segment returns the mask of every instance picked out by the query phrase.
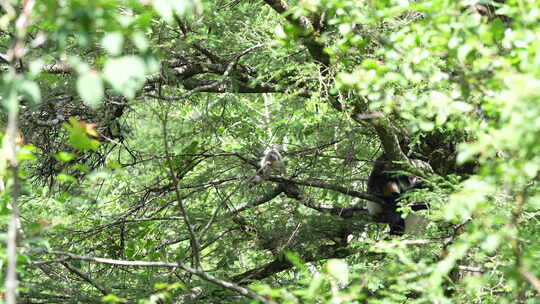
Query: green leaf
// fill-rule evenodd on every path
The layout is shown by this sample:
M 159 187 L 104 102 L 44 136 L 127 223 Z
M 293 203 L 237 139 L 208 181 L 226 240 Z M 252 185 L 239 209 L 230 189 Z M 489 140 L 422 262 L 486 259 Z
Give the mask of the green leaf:
M 69 167 L 75 170 L 78 170 L 85 173 L 89 173 L 90 171 L 90 169 L 86 166 L 82 164 L 77 163 Z
M 32 60 L 29 64 L 29 75 L 33 77 L 35 77 L 40 74 L 43 68 L 44 62 L 42 59 L 34 59 L 36 60 Z
M 340 282 L 343 283 L 347 283 L 348 281 L 349 275 L 348 266 L 346 262 L 342 260 L 334 259 L 328 261 L 326 265 L 326 272 L 335 278 Z
M 106 167 L 110 169 L 121 169 L 122 167 L 121 165 L 116 162 L 111 160 L 107 162 Z
M 29 80 L 24 80 L 18 83 L 18 89 L 19 93 L 25 97 L 31 102 L 36 103 L 41 101 L 41 95 L 39 86 L 33 81 Z
M 99 107 L 104 96 L 104 92 L 103 83 L 101 78 L 97 72 L 93 71 L 88 72 L 78 77 L 77 84 L 77 89 L 79 94 L 83 100 L 85 104 L 94 109 Z
M 496 249 L 501 245 L 502 241 L 501 235 L 496 233 L 491 233 L 493 234 L 488 235 L 483 244 L 481 245 L 483 249 L 490 253 L 495 252 Z
M 64 126 L 69 132 L 68 144 L 73 147 L 77 149 L 82 151 L 95 150 L 99 147 L 99 141 L 98 141 L 87 136 L 87 127 L 73 117 L 72 116 L 69 120 L 69 124 L 64 124 Z
M 55 153 L 54 158 L 57 160 L 64 162 L 68 162 L 77 157 L 77 154 L 68 152 L 60 152 L 56 154 Z
M 323 283 L 324 282 L 324 278 L 320 273 L 316 273 L 312 279 L 310 283 L 309 287 L 307 291 L 307 297 L 311 298 L 315 297 L 316 294 L 319 289 Z
M 113 33 L 108 33 L 102 40 L 102 44 L 105 49 L 110 55 L 114 56 L 118 56 L 122 51 L 124 40 L 124 36 L 119 32 L 111 32 Z
M 71 182 L 76 183 L 77 181 L 78 180 L 74 177 L 70 175 L 63 173 L 61 173 L 57 175 L 56 180 L 61 183 L 67 183 Z
M 118 297 L 112 294 L 110 294 L 101 298 L 101 300 L 105 303 L 113 303 L 111 304 L 119 303 L 123 303 L 127 302 L 125 299 Z
M 470 53 L 474 51 L 474 47 L 472 43 L 470 42 L 463 44 L 462 46 L 458 48 L 458 59 L 463 62 L 466 62 L 468 57 Z
M 169 0 L 155 0 L 157 1 L 153 1 L 154 8 L 163 19 L 168 22 L 172 22 L 173 20 L 173 8 Z
M 36 155 L 33 153 L 36 152 L 38 150 L 35 146 L 29 145 L 25 145 L 20 150 L 17 156 L 17 159 L 21 161 L 24 160 L 34 160 L 36 159 Z
M 140 52 L 145 52 L 148 50 L 149 44 L 148 40 L 146 38 L 143 33 L 139 32 L 135 32 L 131 37 L 131 39 Z
M 285 251 L 285 256 L 289 262 L 290 261 L 295 267 L 297 267 L 303 270 L 307 270 L 307 268 L 305 264 L 302 260 L 300 256 L 293 252 L 289 251 Z
M 168 22 L 172 22 L 174 14 L 181 15 L 185 14 L 187 10 L 193 7 L 195 3 L 189 0 L 154 0 L 153 3 L 154 7 L 158 13 L 164 20 Z
M 88 73 L 92 69 L 90 65 L 84 60 L 80 57 L 76 56 L 69 56 L 68 61 L 70 69 L 71 68 L 77 72 L 77 73 L 82 74 Z
M 116 59 L 112 59 L 107 62 L 104 69 L 104 78 L 110 83 L 114 89 L 130 99 L 134 98 L 137 91 L 144 85 L 146 72 L 146 66 L 143 60 L 137 56 L 126 56 Z

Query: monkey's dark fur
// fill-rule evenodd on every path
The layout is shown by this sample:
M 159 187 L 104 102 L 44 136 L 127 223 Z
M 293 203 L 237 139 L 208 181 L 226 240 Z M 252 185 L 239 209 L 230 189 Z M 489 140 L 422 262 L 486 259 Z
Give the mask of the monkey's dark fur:
M 386 203 L 380 205 L 380 213 L 374 214 L 374 218 L 377 222 L 388 223 L 390 227 L 390 234 L 395 235 L 402 235 L 405 231 L 405 222 L 401 215 L 397 210 L 400 197 L 409 190 L 422 187 L 417 177 L 397 174 L 393 171 L 391 162 L 387 160 L 387 157 L 383 153 L 375 162 L 367 183 L 367 192 L 383 200 Z M 423 203 L 412 205 L 412 211 L 427 209 L 427 204 Z

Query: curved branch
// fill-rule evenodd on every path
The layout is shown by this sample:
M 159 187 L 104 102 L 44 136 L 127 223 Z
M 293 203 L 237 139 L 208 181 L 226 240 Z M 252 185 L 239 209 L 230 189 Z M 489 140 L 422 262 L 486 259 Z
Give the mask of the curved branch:
M 60 251 L 51 251 L 48 253 L 64 256 L 74 260 L 78 260 L 104 264 L 128 266 L 147 267 L 157 267 L 180 268 L 201 278 L 202 279 L 222 287 L 236 292 L 244 296 L 259 300 L 264 303 L 269 303 L 265 298 L 260 296 L 252 290 L 227 281 L 222 280 L 211 275 L 202 270 L 192 268 L 182 263 L 162 262 L 140 261 L 119 260 L 113 259 L 77 255 L 72 253 Z
M 83 273 L 79 270 L 76 268 L 65 262 L 61 262 L 62 265 L 71 272 L 78 276 L 98 290 L 104 295 L 106 295 L 110 294 L 110 291 L 93 280 L 87 275 Z
M 261 205 L 273 199 L 282 193 L 283 193 L 283 189 L 281 186 L 277 186 L 277 187 L 257 200 L 241 204 L 238 205 L 233 207 L 225 216 L 229 216 L 240 212 L 253 207 Z
M 273 261 L 259 267 L 247 271 L 232 278 L 232 280 L 245 284 L 253 280 L 261 280 L 280 272 L 295 267 L 283 257 L 279 257 Z M 356 252 L 341 246 L 321 246 L 314 255 L 304 254 L 301 257 L 304 262 L 311 262 L 335 258 L 344 258 Z M 379 256 L 386 255 L 383 253 L 378 253 L 368 252 L 363 255 L 366 256 Z

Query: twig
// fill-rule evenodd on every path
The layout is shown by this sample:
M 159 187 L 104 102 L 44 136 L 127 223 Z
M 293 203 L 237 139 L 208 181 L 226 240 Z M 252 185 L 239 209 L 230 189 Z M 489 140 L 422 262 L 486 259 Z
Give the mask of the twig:
M 540 281 L 535 275 L 530 272 L 524 267 L 520 267 L 519 270 L 520 274 L 533 286 L 538 294 L 540 294 Z
M 78 276 L 100 291 L 103 295 L 107 295 L 111 293 L 105 288 L 100 285 L 85 274 L 80 271 L 74 267 L 65 262 L 61 262 L 61 264 L 71 272 Z
M 274 176 L 268 176 L 267 180 L 280 183 L 293 184 L 331 190 L 353 197 L 355 197 L 379 203 L 385 203 L 383 200 L 375 196 L 365 192 L 361 192 L 344 187 L 337 185 L 313 181 L 303 181 L 290 179 L 282 177 Z
M 281 186 L 277 186 L 270 192 L 264 195 L 260 198 L 254 201 L 249 202 L 240 204 L 235 206 L 231 208 L 227 214 L 224 215 L 226 216 L 231 216 L 238 213 L 250 208 L 264 204 L 270 201 L 279 195 L 283 192 L 283 188 Z
M 187 213 L 187 211 L 184 205 L 183 200 L 178 187 L 180 182 L 178 177 L 174 169 L 173 163 L 170 151 L 168 140 L 167 124 L 167 120 L 165 117 L 162 121 L 163 136 L 163 140 L 167 161 L 170 176 L 173 182 L 174 190 L 175 197 L 183 219 L 187 227 L 190 238 L 190 242 L 192 247 L 192 252 L 194 259 L 194 264 L 197 270 L 201 268 L 200 259 L 200 245 L 196 235 L 195 234 L 193 225 Z

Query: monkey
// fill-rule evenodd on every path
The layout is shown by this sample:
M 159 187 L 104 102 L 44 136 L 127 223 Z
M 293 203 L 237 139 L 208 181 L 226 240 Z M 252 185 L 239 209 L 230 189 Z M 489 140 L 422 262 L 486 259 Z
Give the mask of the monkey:
M 262 182 L 262 177 L 258 174 L 256 174 L 256 175 L 252 177 L 247 181 L 248 187 L 249 188 L 255 187 L 257 185 Z
M 261 159 L 259 163 L 259 168 L 255 176 L 251 178 L 248 182 L 248 187 L 250 188 L 255 186 L 259 184 L 264 178 L 269 176 L 272 172 L 276 172 L 280 175 L 284 175 L 286 170 L 285 169 L 285 163 L 281 152 L 283 149 L 281 145 L 276 144 L 272 144 L 266 148 Z
M 403 219 L 401 215 L 397 210 L 400 197 L 408 191 L 423 187 L 418 177 L 398 174 L 393 174 L 391 170 L 391 164 L 387 159 L 386 155 L 382 154 L 375 162 L 367 183 L 367 192 L 384 201 L 384 204 L 368 201 L 367 206 L 368 213 L 373 216 L 376 222 L 386 223 L 390 226 L 390 235 L 401 235 L 407 231 L 414 229 L 414 221 L 420 221 L 413 213 L 407 219 Z M 429 171 L 431 167 L 426 163 L 420 160 L 410 160 L 415 167 Z M 412 205 L 411 209 L 415 211 L 428 209 L 427 204 L 423 203 Z
M 260 162 L 260 169 L 259 169 L 263 176 L 267 176 L 273 171 L 277 172 L 280 176 L 285 174 L 285 164 L 282 156 L 280 151 L 282 150 L 281 145 L 273 144 L 268 147 L 264 152 L 264 154 Z
M 481 15 L 487 17 L 488 21 L 492 21 L 496 19 L 500 19 L 503 24 L 507 25 L 512 22 L 512 18 L 504 15 L 496 14 L 497 7 L 505 2 L 504 0 L 494 0 L 487 2 L 477 2 L 479 3 L 469 5 L 468 8 L 473 12 Z

